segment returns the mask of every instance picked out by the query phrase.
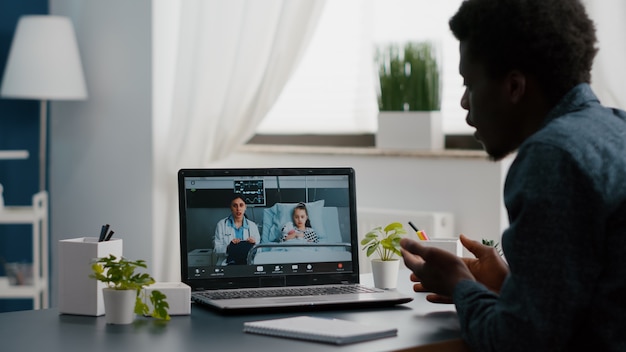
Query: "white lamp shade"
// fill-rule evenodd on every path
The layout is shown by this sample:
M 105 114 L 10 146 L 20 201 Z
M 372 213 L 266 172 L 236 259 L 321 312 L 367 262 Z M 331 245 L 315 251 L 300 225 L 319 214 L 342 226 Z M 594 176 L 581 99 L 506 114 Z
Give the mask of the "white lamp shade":
M 49 100 L 78 100 L 87 98 L 87 92 L 77 43 L 72 23 L 68 17 L 45 15 L 29 15 L 20 17 L 16 30 L 5 69 L 0 94 L 4 97 L 11 98 Z

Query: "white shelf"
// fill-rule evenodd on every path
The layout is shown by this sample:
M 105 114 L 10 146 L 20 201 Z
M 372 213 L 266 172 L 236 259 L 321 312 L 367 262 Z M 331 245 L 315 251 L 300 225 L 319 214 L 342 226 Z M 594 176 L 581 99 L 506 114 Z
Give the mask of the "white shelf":
M 48 274 L 48 195 L 46 191 L 40 191 L 32 197 L 32 206 L 6 206 L 0 209 L 0 224 L 24 224 L 32 226 L 32 257 L 33 283 L 29 285 L 16 286 L 10 285 L 7 277 L 0 277 L 0 298 L 28 298 L 33 299 L 33 305 L 34 309 L 48 308 L 49 302 L 48 286 L 47 282 Z
M 31 285 L 10 285 L 7 277 L 0 277 L 0 298 L 31 298 L 39 294 L 43 290 L 47 287 L 45 278 L 42 278 L 35 283 Z
M 37 215 L 34 210 L 32 206 L 6 206 L 0 210 L 0 224 L 24 224 L 31 223 L 37 220 Z
M 27 159 L 29 156 L 29 152 L 26 150 L 0 150 L 0 160 L 8 160 L 23 159 Z

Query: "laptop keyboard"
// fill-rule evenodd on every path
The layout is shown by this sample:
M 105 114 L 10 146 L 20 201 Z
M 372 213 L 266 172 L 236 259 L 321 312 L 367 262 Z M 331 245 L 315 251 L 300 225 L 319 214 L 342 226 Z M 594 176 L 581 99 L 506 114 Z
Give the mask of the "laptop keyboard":
M 227 290 L 222 290 L 195 292 L 194 295 L 201 296 L 212 300 L 250 298 L 271 297 L 307 296 L 331 295 L 342 294 L 368 293 L 379 292 L 379 290 L 359 285 L 331 285 L 327 286 L 303 287 L 284 287 L 268 289 L 249 289 Z

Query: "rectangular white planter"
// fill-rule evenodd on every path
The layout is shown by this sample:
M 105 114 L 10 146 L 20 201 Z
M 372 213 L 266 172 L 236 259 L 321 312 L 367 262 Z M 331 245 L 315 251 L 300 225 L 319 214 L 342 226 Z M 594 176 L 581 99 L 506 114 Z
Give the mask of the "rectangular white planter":
M 98 238 L 88 237 L 60 240 L 58 250 L 59 264 L 58 268 L 59 278 L 58 282 L 59 294 L 59 312 L 63 314 L 69 314 L 93 316 L 102 316 L 105 312 L 102 289 L 105 284 L 89 277 L 92 272 L 91 267 L 92 261 L 101 257 L 107 257 L 110 253 L 120 258 L 123 254 L 123 240 L 118 238 L 108 241 L 98 242 Z
M 383 149 L 420 150 L 440 150 L 444 148 L 444 136 L 442 130 L 441 111 L 380 111 L 378 118 L 378 131 L 376 135 L 376 147 Z

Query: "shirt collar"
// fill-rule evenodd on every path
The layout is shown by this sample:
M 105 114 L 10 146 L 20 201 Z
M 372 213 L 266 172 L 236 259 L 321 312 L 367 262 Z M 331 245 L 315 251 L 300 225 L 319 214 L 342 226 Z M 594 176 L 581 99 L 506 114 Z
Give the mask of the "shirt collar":
M 585 83 L 581 83 L 574 87 L 567 93 L 564 96 L 550 112 L 549 112 L 544 121 L 544 126 L 554 119 L 558 117 L 574 111 L 579 110 L 592 103 L 596 103 L 599 104 L 599 100 L 592 90 L 589 84 Z
M 227 223 L 230 227 L 235 228 L 235 225 L 234 220 L 232 214 L 228 216 Z M 246 219 L 244 215 L 243 221 L 242 228 L 247 229 L 249 229 L 247 217 Z

